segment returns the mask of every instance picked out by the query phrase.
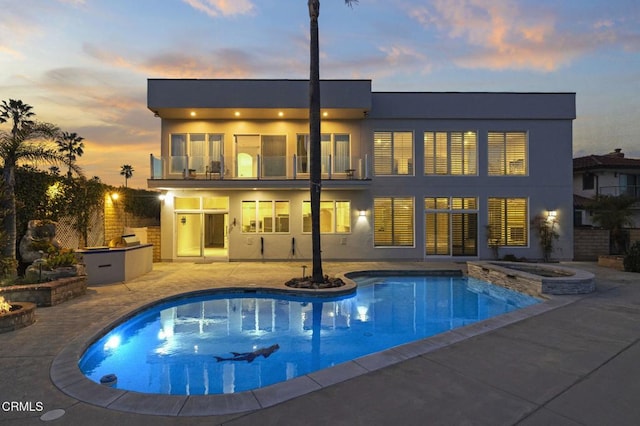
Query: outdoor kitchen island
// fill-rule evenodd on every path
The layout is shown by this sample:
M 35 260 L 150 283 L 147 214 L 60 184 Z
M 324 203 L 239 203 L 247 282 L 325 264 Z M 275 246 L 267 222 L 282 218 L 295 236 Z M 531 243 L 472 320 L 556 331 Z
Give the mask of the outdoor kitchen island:
M 92 247 L 76 251 L 82 254 L 84 261 L 88 280 L 87 285 L 107 284 L 128 281 L 144 274 L 152 270 L 153 250 L 153 244 L 138 244 L 125 247 Z

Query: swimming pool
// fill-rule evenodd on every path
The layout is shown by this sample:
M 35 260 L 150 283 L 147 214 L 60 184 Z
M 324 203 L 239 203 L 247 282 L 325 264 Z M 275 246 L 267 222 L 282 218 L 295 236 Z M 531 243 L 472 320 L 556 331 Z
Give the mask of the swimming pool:
M 116 376 L 115 388 L 147 393 L 185 395 L 228 394 L 259 388 L 284 381 L 372 353 L 430 336 L 533 304 L 539 300 L 473 278 L 457 277 L 393 276 L 379 277 L 362 275 L 354 278 L 359 287 L 354 295 L 333 298 L 297 297 L 259 292 L 243 293 L 225 292 L 163 302 L 120 324 L 91 345 L 80 360 L 79 367 L 86 376 L 99 383 L 101 378 Z

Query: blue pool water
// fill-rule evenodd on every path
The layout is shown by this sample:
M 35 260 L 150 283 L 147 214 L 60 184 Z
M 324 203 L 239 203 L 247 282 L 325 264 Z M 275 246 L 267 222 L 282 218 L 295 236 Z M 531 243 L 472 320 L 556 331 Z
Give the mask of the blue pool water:
M 356 294 L 334 299 L 305 298 L 262 293 L 233 293 L 213 294 L 161 303 L 120 324 L 89 347 L 79 362 L 80 370 L 95 382 L 112 373 L 117 377 L 116 388 L 147 393 L 193 395 L 232 393 L 255 389 L 303 375 L 372 353 L 430 336 L 537 303 L 537 299 L 471 278 L 450 277 L 401 276 L 397 277 L 355 277 L 358 287 Z

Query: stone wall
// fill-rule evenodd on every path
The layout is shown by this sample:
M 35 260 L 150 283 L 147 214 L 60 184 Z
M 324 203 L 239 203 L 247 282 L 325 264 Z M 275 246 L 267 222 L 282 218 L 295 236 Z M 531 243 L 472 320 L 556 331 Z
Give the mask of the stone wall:
M 138 217 L 124 211 L 124 205 L 121 201 L 113 200 L 111 194 L 105 194 L 104 217 L 104 233 L 105 243 L 107 243 L 112 239 L 123 236 L 125 228 L 135 228 L 159 226 L 159 221 L 154 218 L 148 218 Z
M 0 315 L 0 333 L 10 332 L 27 326 L 33 324 L 35 321 L 35 307 L 34 303 L 24 302 L 19 303 L 20 309 L 8 313 Z
M 10 302 L 29 302 L 34 303 L 38 306 L 53 306 L 82 295 L 86 293 L 87 285 L 87 276 L 76 276 L 78 277 L 61 278 L 55 281 L 32 284 L 0 287 L 0 295 Z
M 574 260 L 579 261 L 597 261 L 599 255 L 609 255 L 609 231 L 603 229 L 581 228 L 574 228 Z
M 112 239 L 122 236 L 127 228 L 147 228 L 147 243 L 153 244 L 153 261 L 157 262 L 161 261 L 161 241 L 159 220 L 152 218 L 137 217 L 125 212 L 123 203 L 112 199 L 109 193 L 105 197 L 104 220 L 104 226 L 105 246 Z

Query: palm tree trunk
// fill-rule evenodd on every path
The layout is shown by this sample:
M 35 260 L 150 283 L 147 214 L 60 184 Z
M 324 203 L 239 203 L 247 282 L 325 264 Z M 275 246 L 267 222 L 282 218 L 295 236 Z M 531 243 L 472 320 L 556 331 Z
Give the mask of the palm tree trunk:
M 310 70 L 309 93 L 309 130 L 310 152 L 310 194 L 312 233 L 312 282 L 321 284 L 324 280 L 323 275 L 321 255 L 320 226 L 321 167 L 320 100 L 320 95 L 318 21 L 320 4 L 319 0 L 308 0 L 310 23 Z

